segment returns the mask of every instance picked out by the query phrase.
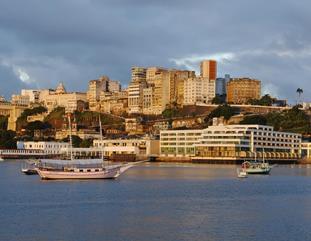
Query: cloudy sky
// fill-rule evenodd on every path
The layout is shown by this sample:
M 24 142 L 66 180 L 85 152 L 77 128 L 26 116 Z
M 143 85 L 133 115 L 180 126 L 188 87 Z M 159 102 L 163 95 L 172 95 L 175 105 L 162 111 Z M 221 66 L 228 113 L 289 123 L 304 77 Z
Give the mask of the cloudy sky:
M 270 2 L 259 0 L 155 0 L 14 0 L 0 0 L 0 94 L 8 97 L 13 93 L 18 93 L 21 88 L 40 88 L 55 87 L 61 80 L 69 90 L 86 91 L 88 80 L 97 78 L 101 75 L 107 75 L 113 79 L 118 79 L 125 85 L 129 83 L 131 66 L 159 66 L 198 70 L 198 64 L 203 59 L 213 58 L 219 61 L 218 70 L 219 77 L 229 72 L 233 77 L 245 76 L 263 80 L 263 93 L 269 93 L 280 98 L 287 98 L 294 103 L 297 98 L 296 89 L 300 86 L 304 91 L 303 99 L 311 102 L 311 33 L 310 29 L 311 17 L 311 0 L 271 0 Z

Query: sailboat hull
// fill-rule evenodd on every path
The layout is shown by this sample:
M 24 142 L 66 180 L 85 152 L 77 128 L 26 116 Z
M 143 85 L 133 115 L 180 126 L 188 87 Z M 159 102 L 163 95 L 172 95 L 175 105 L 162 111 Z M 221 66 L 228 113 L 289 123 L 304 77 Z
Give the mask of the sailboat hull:
M 68 179 L 112 179 L 116 178 L 121 174 L 119 168 L 115 168 L 117 169 L 99 171 L 97 172 L 74 172 L 58 171 L 52 170 L 54 171 L 47 170 L 43 170 L 37 169 L 38 173 L 42 179 L 55 179 L 53 180 L 59 179 L 63 179 L 61 180 Z

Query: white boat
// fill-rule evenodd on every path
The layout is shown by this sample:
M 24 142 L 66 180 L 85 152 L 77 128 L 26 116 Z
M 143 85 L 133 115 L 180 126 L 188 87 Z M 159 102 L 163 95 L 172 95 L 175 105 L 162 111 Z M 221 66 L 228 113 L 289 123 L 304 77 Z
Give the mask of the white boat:
M 22 173 L 24 173 L 26 175 L 37 175 L 38 173 L 36 168 L 37 162 L 38 161 L 33 160 L 29 160 L 24 163 L 23 164 L 21 169 Z
M 138 162 L 125 164 L 111 165 L 106 165 L 103 158 L 103 152 L 101 159 L 73 159 L 72 147 L 71 126 L 70 116 L 69 118 L 70 134 L 70 146 L 71 160 L 48 160 L 44 159 L 39 161 L 36 169 L 38 173 L 42 179 L 114 179 L 118 177 L 127 170 L 132 167 L 143 162 Z M 101 122 L 100 124 L 100 129 L 102 134 Z
M 259 162 L 253 161 L 255 162 L 245 161 L 247 162 L 243 162 L 242 167 L 248 174 L 260 174 L 267 175 L 269 174 L 271 170 L 271 165 L 270 167 L 269 163 Z
M 247 178 L 248 176 L 247 172 L 243 169 L 237 169 L 237 177 L 240 178 Z
M 246 161 L 242 163 L 242 169 L 244 169 L 247 173 L 248 174 L 257 174 L 268 175 L 270 172 L 272 167 L 268 164 L 270 163 L 265 162 L 265 157 L 264 159 L 265 153 L 264 155 L 264 150 L 263 148 L 262 157 L 262 162 L 257 162 L 257 158 L 255 154 L 255 161 Z

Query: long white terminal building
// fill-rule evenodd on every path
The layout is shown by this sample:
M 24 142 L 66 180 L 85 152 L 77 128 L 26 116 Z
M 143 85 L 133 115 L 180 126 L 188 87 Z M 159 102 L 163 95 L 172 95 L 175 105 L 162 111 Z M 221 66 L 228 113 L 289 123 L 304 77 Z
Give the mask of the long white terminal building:
M 193 160 L 235 160 L 261 158 L 264 155 L 266 159 L 286 160 L 291 159 L 296 159 L 300 158 L 301 135 L 293 133 L 274 131 L 273 127 L 260 125 L 218 125 L 216 126 L 211 126 L 205 129 L 197 130 L 168 130 L 160 132 L 160 149 L 161 157 L 189 157 Z

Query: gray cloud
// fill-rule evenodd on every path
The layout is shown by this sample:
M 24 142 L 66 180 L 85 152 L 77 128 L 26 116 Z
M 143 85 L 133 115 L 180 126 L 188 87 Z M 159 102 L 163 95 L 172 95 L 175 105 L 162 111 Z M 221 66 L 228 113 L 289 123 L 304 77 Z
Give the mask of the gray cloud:
M 11 71 L 11 77 L 16 77 L 16 69 L 20 69 L 29 76 L 30 82 L 26 84 L 17 78 L 16 88 L 12 89 L 6 82 L 7 76 L 2 70 L 0 74 L 1 92 L 10 93 L 17 92 L 20 87 L 27 85 L 43 88 L 56 86 L 59 81 L 63 81 L 69 90 L 86 90 L 88 81 L 104 74 L 127 84 L 130 78 L 130 67 L 134 65 L 197 68 L 200 59 L 207 57 L 219 58 L 219 76 L 229 72 L 234 76 L 249 76 L 263 80 L 264 89 L 283 98 L 288 98 L 293 102 L 297 98 L 294 90 L 300 87 L 305 90 L 304 99 L 311 101 L 310 95 L 311 51 L 309 25 L 311 18 L 311 2 L 304 0 L 298 2 L 293 0 L 273 1 L 268 4 L 258 0 L 239 0 L 233 1 L 225 0 L 213 1 L 199 0 L 195 1 L 177 0 L 166 1 L 162 0 L 155 1 L 135 0 L 128 1 L 72 0 L 65 1 L 59 0 L 50 1 L 30 0 L 2 0 L 0 11 L 0 61 L 6 63 L 6 71 Z

